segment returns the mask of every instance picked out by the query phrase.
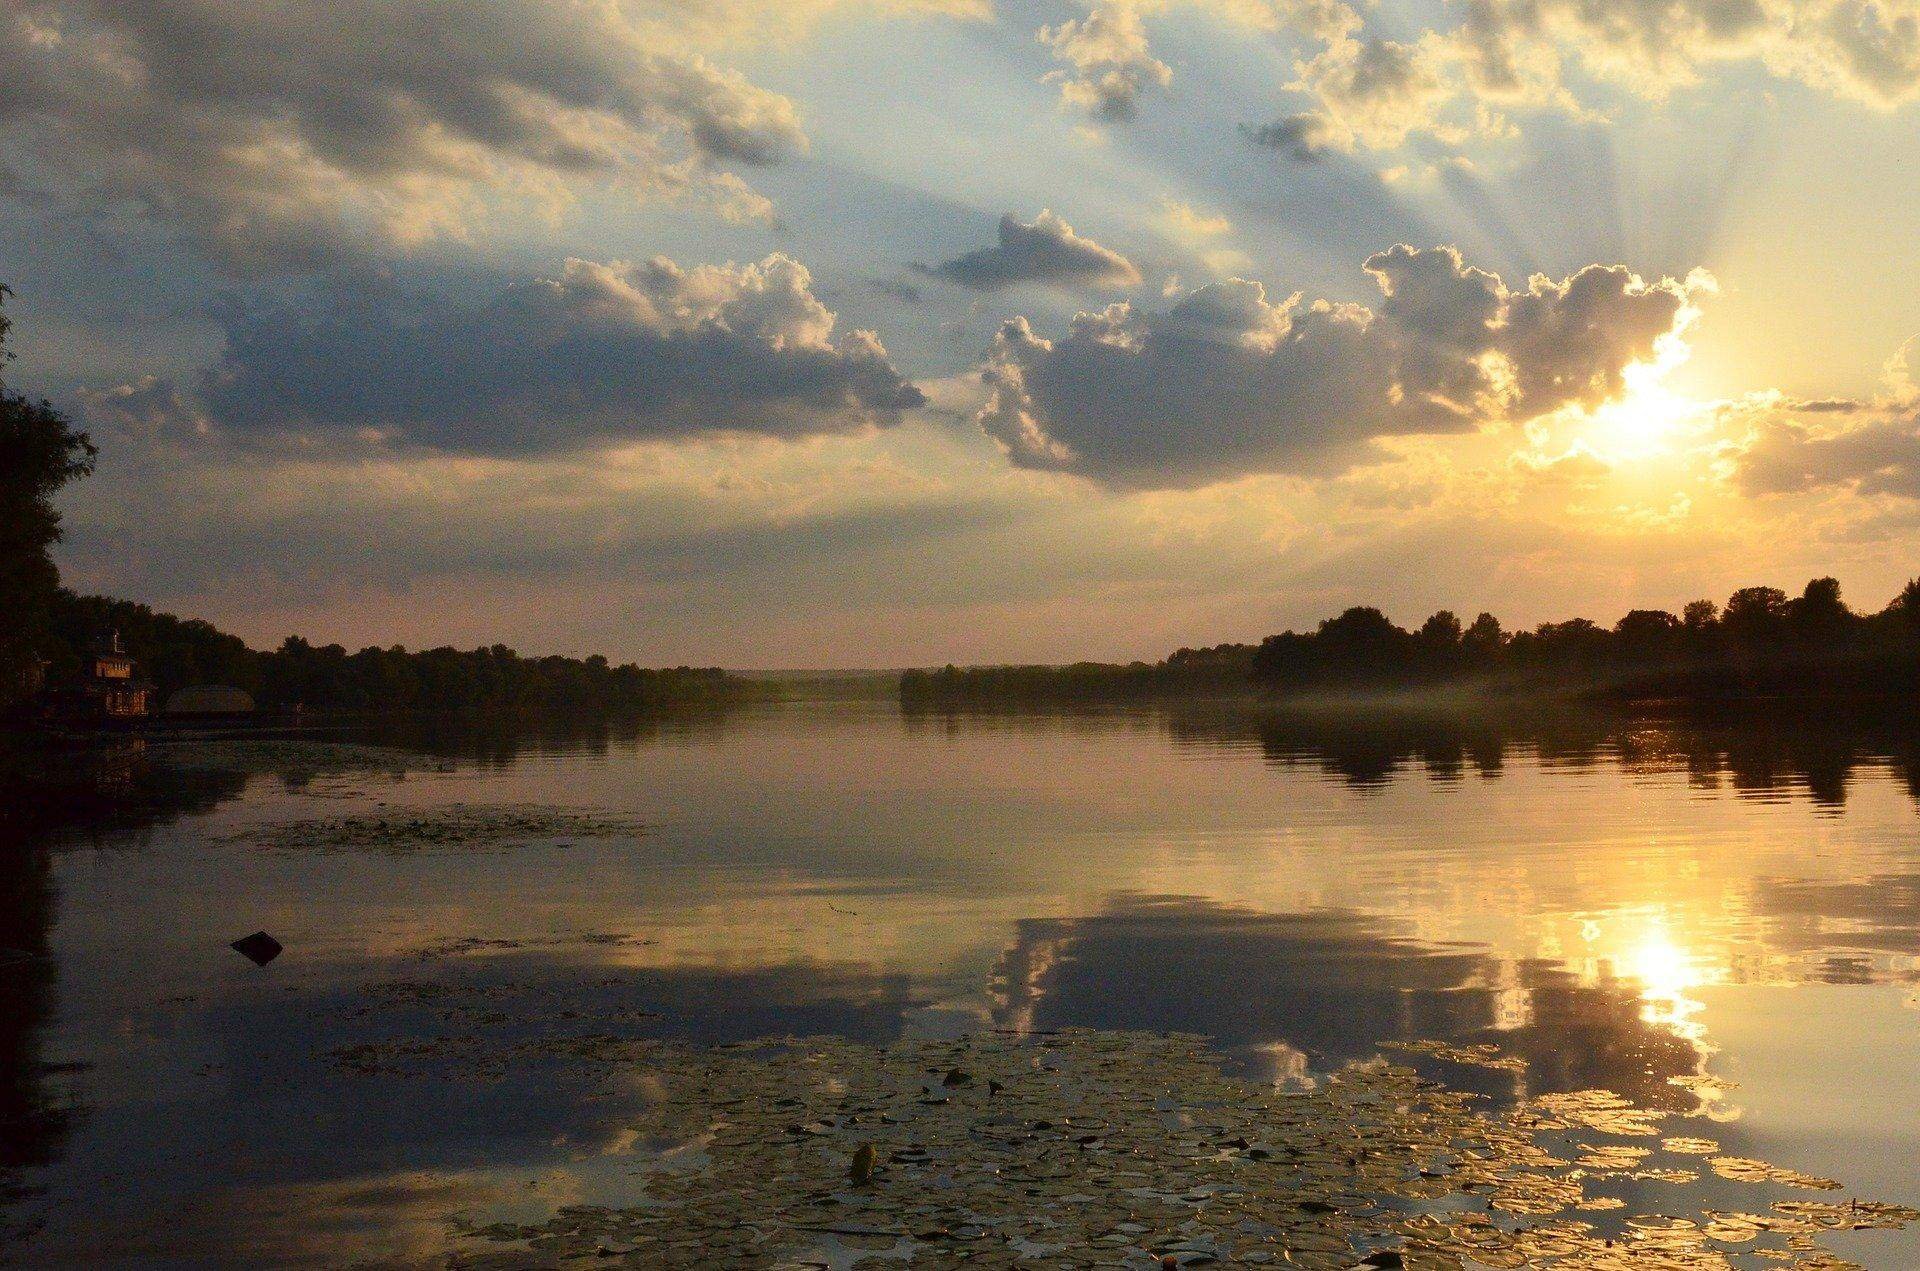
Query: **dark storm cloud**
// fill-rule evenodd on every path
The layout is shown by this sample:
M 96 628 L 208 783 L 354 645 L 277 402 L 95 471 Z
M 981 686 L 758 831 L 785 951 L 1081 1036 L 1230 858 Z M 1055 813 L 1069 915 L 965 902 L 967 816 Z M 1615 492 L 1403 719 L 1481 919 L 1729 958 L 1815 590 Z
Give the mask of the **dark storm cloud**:
M 1501 417 L 1533 417 L 1569 403 L 1594 404 L 1618 393 L 1627 364 L 1652 357 L 1655 341 L 1684 322 L 1688 287 L 1670 280 L 1647 285 L 1623 267 L 1590 266 L 1558 282 L 1536 276 L 1524 290 L 1511 290 L 1495 275 L 1466 266 L 1452 248 L 1421 250 L 1399 245 L 1364 262 L 1384 295 L 1378 309 L 1293 298 L 1271 304 L 1259 283 L 1235 279 L 1200 288 L 1167 311 L 1154 312 L 1123 303 L 1073 318 L 1066 336 L 1046 340 L 1022 317 L 1003 326 L 983 373 L 992 394 L 978 420 L 1020 466 L 1085 474 L 1114 484 L 1150 488 L 1189 487 L 1257 472 L 1299 471 L 1339 464 L 1368 439 L 1391 435 L 1464 431 Z
M 460 232 L 483 199 L 507 189 L 550 198 L 575 178 L 621 181 L 652 194 L 703 191 L 738 213 L 756 213 L 765 203 L 715 163 L 765 164 L 805 144 L 789 102 L 697 57 L 666 48 L 612 5 L 516 0 L 341 0 L 326 4 L 255 3 L 251 0 L 50 0 L 9 6 L 0 19 L 0 156 L 69 198 L 102 210 L 125 208 L 181 230 L 227 268 L 249 272 L 324 264 L 345 251 Z
M 1076 234 L 1070 224 L 1049 210 L 1043 210 L 1033 223 L 1022 223 L 1009 213 L 1000 219 L 997 245 L 975 250 L 938 266 L 929 272 L 972 289 L 991 290 L 1023 282 L 1068 287 L 1126 287 L 1140 284 L 1140 272 L 1126 257 L 1096 242 Z
M 338 294 L 324 306 L 229 313 L 227 350 L 189 399 L 161 381 L 87 395 L 88 408 L 114 419 L 186 413 L 236 435 L 337 439 L 488 455 L 535 454 L 607 442 L 725 432 L 797 436 L 890 424 L 925 398 L 897 372 L 877 337 L 864 330 L 835 335 L 835 317 L 813 294 L 807 269 L 778 254 L 756 265 L 680 267 L 662 257 L 640 264 L 569 261 L 560 277 L 517 284 L 484 305 L 416 309 L 387 295 Z

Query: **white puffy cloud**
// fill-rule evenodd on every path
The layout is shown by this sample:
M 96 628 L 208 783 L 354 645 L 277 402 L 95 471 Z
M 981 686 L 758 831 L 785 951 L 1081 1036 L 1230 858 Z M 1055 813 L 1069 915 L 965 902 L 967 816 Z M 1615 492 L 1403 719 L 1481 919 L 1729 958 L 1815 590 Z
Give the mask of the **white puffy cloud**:
M 792 103 L 661 37 L 661 23 L 638 20 L 616 3 L 533 0 L 344 0 L 324 5 L 254 3 L 250 0 L 37 0 L 0 12 L 0 159 L 57 196 L 99 210 L 125 209 L 178 228 L 223 265 L 243 273 L 312 267 L 348 252 L 466 234 L 490 198 L 526 197 L 559 207 L 581 181 L 615 183 L 645 195 L 699 195 L 733 216 L 762 216 L 768 205 L 730 169 L 772 163 L 806 144 Z
M 1503 135 L 1512 129 L 1500 112 L 1506 108 L 1551 109 L 1593 119 L 1586 81 L 1599 81 L 1653 101 L 1703 81 L 1719 67 L 1745 63 L 1850 100 L 1889 110 L 1920 97 L 1920 9 L 1910 0 L 1640 0 L 1598 5 L 1585 0 L 1464 0 L 1458 24 L 1426 31 L 1406 45 L 1371 37 L 1330 39 L 1319 54 L 1302 62 L 1292 89 L 1312 99 L 1310 107 L 1259 129 L 1256 140 L 1306 159 L 1331 149 L 1390 149 L 1423 132 L 1453 146 L 1475 135 Z
M 1360 16 L 1342 0 L 1091 0 L 1086 15 L 1041 29 L 1038 36 L 1063 66 L 1045 78 L 1058 85 L 1063 104 L 1110 123 L 1134 118 L 1142 97 L 1172 84 L 1172 69 L 1152 54 L 1144 19 L 1177 8 L 1195 9 L 1223 22 L 1254 31 L 1296 33 L 1331 42 L 1360 27 Z
M 1589 74 L 1655 97 L 1700 80 L 1715 64 L 1755 59 L 1776 74 L 1799 80 L 1849 98 L 1887 107 L 1920 96 L 1920 12 L 1907 0 L 1681 0 L 1595 5 L 1578 0 L 1471 0 L 1459 37 L 1478 87 L 1513 93 L 1556 76 L 1562 63 L 1575 61 Z
M 1139 5 L 1128 0 L 1104 0 L 1083 17 L 1041 29 L 1037 36 L 1067 68 L 1050 73 L 1047 80 L 1059 84 L 1062 102 L 1104 121 L 1122 121 L 1134 118 L 1142 93 L 1171 84 L 1172 70 L 1150 53 Z
M 997 245 L 972 251 L 935 267 L 930 272 L 966 287 L 987 291 L 1024 282 L 1066 287 L 1130 287 L 1140 284 L 1141 276 L 1134 264 L 1121 254 L 1074 232 L 1073 227 L 1050 210 L 1043 210 L 1032 223 L 1022 223 L 1009 213 L 999 220 Z
M 1316 111 L 1294 118 L 1306 126 L 1295 139 L 1299 148 L 1351 151 L 1357 147 L 1376 149 L 1398 147 L 1412 131 L 1433 131 L 1444 140 L 1457 141 L 1461 135 L 1438 121 L 1438 111 L 1447 96 L 1434 40 L 1410 43 L 1371 38 L 1338 40 L 1298 68 L 1300 78 L 1290 87 L 1310 94 L 1318 104 Z
M 1364 262 L 1383 294 L 1377 309 L 1291 297 L 1273 304 L 1259 283 L 1235 279 L 1202 287 L 1161 313 L 1124 303 L 1074 317 L 1065 336 L 1048 340 L 1018 317 L 999 332 L 983 373 L 991 393 L 977 420 L 1020 466 L 1069 472 L 1135 488 L 1190 487 L 1244 475 L 1345 466 L 1370 439 L 1392 435 L 1467 431 L 1501 418 L 1531 418 L 1571 404 L 1595 405 L 1619 393 L 1628 364 L 1654 359 L 1657 345 L 1690 322 L 1692 284 L 1665 280 L 1649 284 L 1622 267 L 1592 265 L 1558 282 L 1539 275 L 1513 290 L 1495 275 L 1465 265 L 1452 247 L 1421 250 L 1399 245 Z
M 559 277 L 516 284 L 483 306 L 416 307 L 386 295 L 343 292 L 324 304 L 229 313 L 227 349 L 189 395 L 160 380 L 87 396 L 87 408 L 117 421 L 188 413 L 236 436 L 500 455 L 558 452 L 640 439 L 735 433 L 792 437 L 889 425 L 925 399 L 895 368 L 871 331 L 835 333 L 836 317 L 814 296 L 808 270 L 778 253 L 757 264 L 682 268 L 663 257 L 636 264 L 569 260 Z

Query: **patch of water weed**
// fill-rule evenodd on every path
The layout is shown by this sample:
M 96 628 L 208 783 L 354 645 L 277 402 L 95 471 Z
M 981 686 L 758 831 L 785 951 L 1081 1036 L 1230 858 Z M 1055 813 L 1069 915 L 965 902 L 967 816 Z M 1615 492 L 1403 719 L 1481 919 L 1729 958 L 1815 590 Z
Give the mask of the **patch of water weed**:
M 333 818 L 293 820 L 249 827 L 229 835 L 227 841 L 279 850 L 312 851 L 350 850 L 400 853 L 497 849 L 543 842 L 560 844 L 570 840 L 637 838 L 642 827 L 628 820 L 539 805 L 449 805 L 422 809 L 399 809 Z
M 420 771 L 452 771 L 453 765 L 445 759 L 393 747 L 339 741 L 261 738 L 190 739 L 151 741 L 148 751 L 156 761 L 171 768 L 265 774 L 340 774 L 363 773 L 398 774 Z
M 408 950 L 405 956 L 421 961 L 561 948 L 574 945 L 600 947 L 646 947 L 657 943 L 653 938 L 624 933 L 585 932 L 511 938 L 471 936 L 448 938 Z
M 647 1171 L 632 1207 L 566 1206 L 540 1222 L 503 1222 L 465 1230 L 457 1264 L 813 1267 L 1064 1267 L 1235 1264 L 1327 1268 L 1561 1268 L 1567 1271 L 1692 1271 L 1767 1263 L 1815 1269 L 1847 1266 L 1814 1242 L 1822 1231 L 1904 1226 L 1920 1212 L 1871 1202 L 1777 1202 L 1761 1213 L 1619 1213 L 1605 1231 L 1575 1214 L 1608 1207 L 1584 1190 L 1595 1165 L 1635 1168 L 1646 1155 L 1589 1143 L 1551 1150 L 1539 1136 L 1650 1135 L 1658 1114 L 1636 1113 L 1605 1092 L 1542 1096 L 1503 1116 L 1392 1063 L 1354 1066 L 1305 1089 L 1271 1087 L 1225 1075 L 1197 1037 L 1070 1031 L 1053 1035 L 900 1042 L 878 1048 L 831 1038 L 754 1043 L 703 1051 L 665 1042 L 609 1038 L 550 1039 L 547 1051 L 619 1066 L 643 1080 L 651 1094 L 634 1130 L 691 1148 Z

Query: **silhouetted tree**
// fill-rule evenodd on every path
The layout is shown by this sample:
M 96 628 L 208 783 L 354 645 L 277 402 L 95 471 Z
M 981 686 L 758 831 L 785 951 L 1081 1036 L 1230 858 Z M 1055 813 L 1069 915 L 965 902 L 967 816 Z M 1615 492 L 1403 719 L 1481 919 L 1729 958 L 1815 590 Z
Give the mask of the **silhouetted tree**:
M 1842 601 L 1839 581 L 1831 577 L 1823 577 L 1808 581 L 1801 597 L 1787 603 L 1786 610 L 1789 620 L 1804 633 L 1812 635 L 1828 634 L 1843 626 L 1852 615 Z
M 1885 612 L 1915 626 L 1920 626 L 1920 578 L 1915 578 L 1906 583 L 1889 605 Z
M 1429 617 L 1419 630 L 1419 636 L 1424 644 L 1442 649 L 1450 650 L 1460 643 L 1463 635 L 1462 623 L 1452 611 L 1441 610 Z
M 1497 693 L 1548 693 L 1643 698 L 1724 698 L 1763 695 L 1920 695 L 1920 580 L 1913 581 L 1879 614 L 1864 617 L 1847 608 L 1832 578 L 1815 578 L 1792 601 L 1777 587 L 1749 587 L 1733 593 L 1723 611 L 1708 599 L 1690 602 L 1679 616 L 1665 610 L 1635 609 L 1607 629 L 1581 617 L 1506 636 L 1494 616 L 1482 612 L 1464 631 L 1453 613 L 1441 610 L 1412 633 L 1399 628 L 1377 607 L 1353 607 L 1308 632 L 1286 631 L 1267 637 L 1243 663 L 1250 685 L 1275 693 L 1400 690 L 1449 681 L 1474 681 Z M 902 694 L 937 701 L 1005 697 L 1090 695 L 1091 685 L 1103 696 L 1182 691 L 1178 672 L 1195 651 L 1183 650 L 1165 663 L 1148 665 L 952 669 L 903 679 Z
M 1729 597 L 1720 620 L 1724 628 L 1737 637 L 1752 639 L 1763 638 L 1775 631 L 1786 615 L 1787 598 L 1784 592 L 1774 587 L 1757 586 L 1739 589 Z
M 60 517 L 51 500 L 61 487 L 92 472 L 96 453 L 90 439 L 45 401 L 35 401 L 8 391 L 0 379 L 0 708 L 33 691 L 50 641 L 47 610 L 58 587 L 58 573 L 49 552 L 60 537 Z M 11 357 L 4 341 L 10 326 L 3 308 L 8 289 L 0 285 L 0 372 Z
M 1483 664 L 1489 662 L 1499 651 L 1505 643 L 1505 635 L 1499 622 L 1491 613 L 1481 612 L 1463 634 L 1462 642 L 1472 659 Z

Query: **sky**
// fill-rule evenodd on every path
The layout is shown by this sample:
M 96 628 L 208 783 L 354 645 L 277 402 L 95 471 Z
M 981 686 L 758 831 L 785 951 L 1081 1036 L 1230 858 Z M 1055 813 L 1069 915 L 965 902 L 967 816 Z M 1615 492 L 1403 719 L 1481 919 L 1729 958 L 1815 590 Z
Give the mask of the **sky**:
M 1920 396 L 1907 345 L 1920 329 L 1920 3 L 1907 0 L 613 0 L 0 0 L 0 280 L 13 289 L 10 386 L 66 408 L 101 446 L 98 474 L 64 494 L 66 583 L 203 618 L 269 647 L 291 632 L 351 646 L 459 644 L 740 668 L 1127 659 L 1302 627 L 1358 603 L 1412 626 L 1440 607 L 1524 626 L 1835 576 L 1855 606 L 1877 610 L 1920 565 Z

